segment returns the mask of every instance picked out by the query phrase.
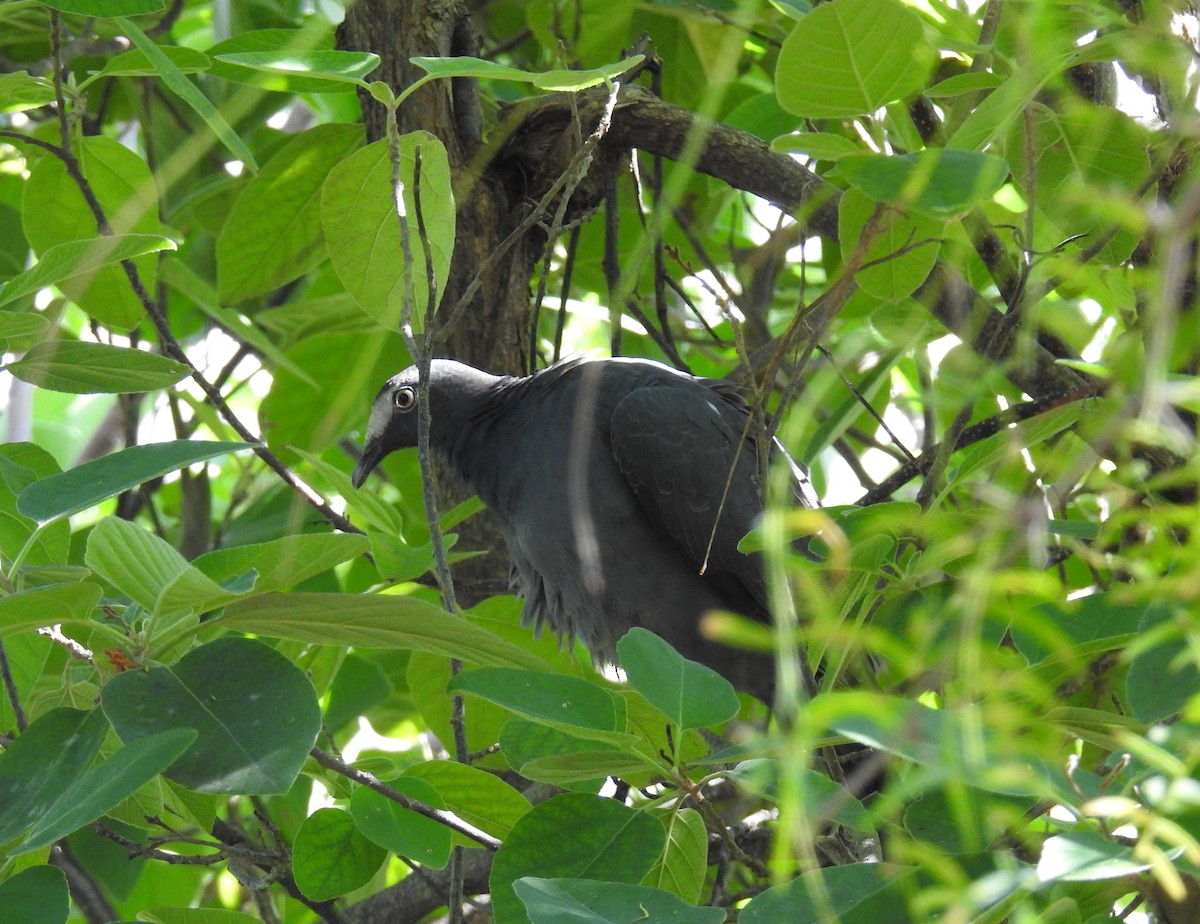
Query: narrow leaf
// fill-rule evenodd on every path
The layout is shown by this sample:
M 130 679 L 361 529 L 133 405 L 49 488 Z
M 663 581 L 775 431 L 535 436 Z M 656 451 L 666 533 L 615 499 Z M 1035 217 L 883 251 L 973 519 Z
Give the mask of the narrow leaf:
M 363 85 L 363 78 L 377 68 L 381 59 L 375 53 L 319 50 L 315 51 L 249 52 L 218 54 L 215 59 L 231 64 L 269 73 L 300 76 L 307 78 Z
M 248 443 L 177 440 L 168 442 L 135 446 L 92 461 L 57 475 L 37 481 L 21 492 L 17 500 L 17 508 L 22 514 L 42 523 L 86 509 L 152 478 L 158 477 L 191 464 L 219 456 L 253 448 Z
M 91 394 L 102 393 L 119 394 L 140 393 L 169 387 L 189 376 L 189 368 L 181 362 L 143 350 L 112 346 L 107 344 L 60 340 L 50 340 L 35 345 L 19 360 L 9 364 L 7 368 L 17 378 L 32 385 L 54 391 L 73 394 Z
M 408 648 L 465 660 L 482 665 L 519 666 L 543 671 L 548 667 L 540 658 L 497 636 L 418 598 L 391 594 L 365 595 L 327 593 L 266 594 L 234 603 L 207 624 L 313 644 L 344 645 L 371 648 Z
M 131 742 L 77 780 L 47 811 L 30 833 L 25 843 L 12 854 L 17 855 L 49 845 L 107 813 L 168 767 L 196 739 L 196 731 L 190 728 L 172 728 Z
M 67 242 L 49 247 L 41 255 L 36 265 L 0 286 L 0 306 L 69 278 L 92 272 L 100 267 L 153 252 L 177 249 L 174 241 L 160 235 L 140 234 L 121 234 Z
M 120 27 L 155 67 L 165 84 L 191 107 L 209 126 L 220 141 L 253 172 L 258 170 L 257 164 L 251 151 L 216 108 L 161 49 L 132 22 L 124 17 L 117 17 L 117 22 Z

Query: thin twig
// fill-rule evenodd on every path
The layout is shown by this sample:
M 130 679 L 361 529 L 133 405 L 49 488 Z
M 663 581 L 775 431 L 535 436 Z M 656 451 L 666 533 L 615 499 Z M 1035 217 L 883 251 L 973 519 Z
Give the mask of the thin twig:
M 24 731 L 28 724 L 26 717 L 20 702 L 19 693 L 11 669 L 3 641 L 0 639 L 0 674 L 14 714 L 16 724 L 18 731 Z

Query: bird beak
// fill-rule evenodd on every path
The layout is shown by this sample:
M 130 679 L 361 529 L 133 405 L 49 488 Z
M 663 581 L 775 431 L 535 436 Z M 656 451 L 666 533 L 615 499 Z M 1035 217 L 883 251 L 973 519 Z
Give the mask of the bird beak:
M 369 475 L 377 466 L 384 456 L 379 441 L 365 444 L 363 453 L 353 472 L 351 480 L 353 485 L 356 489 L 362 486 Z

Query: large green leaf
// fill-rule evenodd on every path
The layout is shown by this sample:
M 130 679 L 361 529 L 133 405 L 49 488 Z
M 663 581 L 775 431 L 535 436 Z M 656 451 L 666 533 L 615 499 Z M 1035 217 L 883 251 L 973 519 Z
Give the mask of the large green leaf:
M 417 598 L 391 594 L 367 595 L 325 593 L 268 594 L 234 603 L 210 623 L 276 638 L 282 638 L 314 644 L 351 645 L 356 647 L 411 648 L 485 665 L 525 667 L 544 670 L 548 665 L 536 656 L 433 605 Z
M 526 876 L 557 878 L 584 878 L 637 885 L 649 871 L 666 841 L 662 824 L 647 812 L 631 809 L 617 801 L 593 795 L 564 794 L 537 805 L 520 820 L 495 856 L 490 879 L 497 924 L 523 924 L 530 921 L 514 888 L 516 881 Z
M 1144 612 L 1138 626 L 1138 634 L 1145 639 L 1157 638 L 1157 644 L 1152 643 L 1140 648 L 1132 658 L 1126 680 L 1126 695 L 1131 711 L 1138 720 L 1149 723 L 1161 721 L 1180 712 L 1200 695 L 1200 672 L 1195 651 L 1190 642 L 1193 615 L 1189 609 L 1173 612 L 1165 607 L 1151 606 Z
M 332 168 L 364 143 L 361 125 L 325 124 L 299 134 L 287 142 L 239 194 L 217 241 L 218 289 L 222 302 L 236 302 L 271 291 L 309 271 L 327 257 L 320 215 L 321 187 Z
M 817 7 L 800 21 L 781 47 L 776 75 L 778 100 L 787 111 L 810 118 L 843 118 L 866 115 L 887 103 L 914 94 L 923 86 L 934 59 L 926 38 L 920 18 L 900 0 L 840 0 Z
M 84 510 L 153 478 L 161 476 L 185 466 L 219 456 L 253 448 L 247 443 L 178 440 L 170 442 L 140 445 L 119 451 L 33 483 L 18 494 L 17 508 L 22 514 L 43 523 L 56 518 Z
M 360 833 L 350 813 L 334 808 L 320 808 L 306 819 L 298 830 L 293 848 L 293 870 L 297 887 L 311 901 L 333 900 L 367 883 L 386 858 L 386 851 Z
M 295 664 L 260 641 L 230 637 L 194 649 L 174 665 L 121 673 L 102 689 L 103 710 L 123 740 L 130 742 L 172 728 L 193 728 L 200 734 L 196 741 L 164 774 L 169 778 L 200 792 L 252 794 L 286 792 L 295 780 L 320 731 L 320 710 L 311 682 Z
M 26 487 L 39 479 L 58 474 L 60 470 L 57 462 L 49 452 L 32 443 L 11 442 L 0 445 L 0 553 L 10 561 L 14 561 L 37 530 L 37 524 L 17 511 L 17 497 Z M 66 561 L 70 542 L 70 528 L 68 522 L 46 525 L 37 534 L 32 546 L 26 551 L 24 561 L 25 565 L 43 565 Z
M 431 270 L 435 286 L 433 300 L 436 305 L 446 284 L 455 236 L 455 206 L 446 151 L 439 139 L 425 132 L 411 132 L 400 139 L 400 175 L 403 185 L 404 219 L 409 227 L 411 266 L 406 268 L 392 179 L 392 168 L 386 141 L 378 141 L 355 152 L 331 170 L 323 188 L 321 214 L 327 245 L 338 277 L 362 310 L 390 330 L 399 330 L 406 291 L 405 273 L 411 271 L 411 318 L 416 331 L 423 325 L 429 296 L 428 278 Z M 418 149 L 421 156 L 420 186 L 421 208 L 432 265 L 427 268 L 419 232 L 414 193 L 415 160 Z
M 56 583 L 0 597 L 0 637 L 46 626 L 61 624 L 82 624 L 88 621 L 101 596 L 101 589 L 97 584 L 90 583 Z
M 528 718 L 583 735 L 587 732 L 623 732 L 625 727 L 624 703 L 614 694 L 597 683 L 560 674 L 504 668 L 493 668 L 483 670 L 463 672 L 453 678 L 448 687 L 451 691 L 473 693 Z
M 496 775 L 466 764 L 445 760 L 432 760 L 408 767 L 404 772 L 405 777 L 423 780 L 432 786 L 444 802 L 446 808 L 468 823 L 500 839 L 506 838 L 517 821 L 530 810 L 531 805 L 523 794 Z
M 877 218 L 875 232 L 863 257 L 864 268 L 855 273 L 855 281 L 863 290 L 878 298 L 895 302 L 908 296 L 928 278 L 940 251 L 946 223 L 916 212 L 903 213 L 895 209 L 887 209 Z M 851 187 L 839 199 L 839 240 L 845 253 L 851 253 L 857 246 L 865 226 L 877 207 L 877 201 L 859 189 Z M 862 405 L 852 400 L 853 411 L 861 413 Z
M 180 362 L 143 350 L 124 348 L 98 343 L 58 340 L 51 340 L 35 345 L 20 359 L 9 364 L 7 368 L 15 377 L 35 386 L 61 392 L 77 394 L 110 393 L 140 393 L 169 387 L 189 376 L 189 368 Z
M 102 136 L 86 136 L 76 143 L 80 168 L 114 232 L 120 235 L 135 233 L 161 238 L 157 185 L 144 159 L 114 139 Z M 25 188 L 23 214 L 27 238 L 39 254 L 46 254 L 53 246 L 76 241 L 93 241 L 97 235 L 98 221 L 58 157 L 44 157 L 34 166 Z M 121 266 L 105 265 L 58 282 L 64 293 L 100 322 L 118 328 L 129 328 L 144 318 L 144 311 Z M 153 291 L 156 274 L 156 257 L 149 255 L 133 259 L 146 290 Z
M 721 724 L 738 713 L 739 705 L 736 693 L 728 681 L 704 665 L 685 659 L 660 637 L 647 630 L 635 627 L 618 642 L 617 649 L 621 664 L 631 685 L 640 692 L 680 728 L 693 728 Z
M 696 904 L 701 900 L 708 864 L 708 834 L 702 815 L 694 809 L 680 809 L 669 813 L 664 824 L 667 834 L 666 846 L 662 855 L 644 881 L 646 885 L 669 892 L 689 904 Z
M 56 708 L 42 715 L 20 734 L 0 754 L 0 843 L 9 841 L 44 817 L 53 805 L 83 776 L 98 753 L 108 730 L 108 724 L 99 710 L 84 711 L 66 708 Z
M 263 593 L 284 590 L 368 551 L 369 543 L 365 536 L 338 533 L 287 536 L 265 543 L 232 547 L 211 551 L 193 560 L 192 565 L 218 584 L 224 584 L 251 571 L 255 572 L 254 593 Z
M 451 849 L 451 830 L 439 822 L 406 808 L 365 786 L 355 788 L 350 801 L 351 813 L 358 828 L 367 838 L 391 852 L 403 856 L 431 869 L 443 869 L 448 862 Z M 387 782 L 391 787 L 404 794 L 439 809 L 446 809 L 447 806 L 436 789 L 424 780 L 404 776 Z
M 70 894 L 65 876 L 60 869 L 46 865 L 25 868 L 0 884 L 0 905 L 13 920 L 26 924 L 65 924 L 70 912 Z
M 193 566 L 169 543 L 132 522 L 115 517 L 107 517 L 94 527 L 88 537 L 85 562 L 91 569 L 133 600 L 157 615 L 208 612 L 241 595 L 237 592 L 224 588 Z
M 950 149 L 928 149 L 915 154 L 891 156 L 863 153 L 845 156 L 838 161 L 837 171 L 854 186 L 877 201 L 911 210 L 940 221 L 952 219 L 992 196 L 1008 176 L 1009 166 L 1004 160 L 993 155 Z
M 130 742 L 76 780 L 37 821 L 24 844 L 12 853 L 19 854 L 50 845 L 113 809 L 164 770 L 196 739 L 196 732 L 190 728 L 173 728 L 142 737 Z
M 377 68 L 381 58 L 374 53 L 333 50 L 298 51 L 277 51 L 224 53 L 216 56 L 217 60 L 253 70 L 345 84 L 363 85 L 363 78 Z

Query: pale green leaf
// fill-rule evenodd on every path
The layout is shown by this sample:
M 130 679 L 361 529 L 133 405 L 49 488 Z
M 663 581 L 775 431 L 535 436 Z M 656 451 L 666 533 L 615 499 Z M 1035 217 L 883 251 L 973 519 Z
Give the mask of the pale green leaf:
M 172 359 L 142 350 L 79 341 L 51 340 L 34 345 L 21 359 L 8 364 L 7 369 L 19 379 L 32 385 L 54 391 L 76 394 L 110 393 L 119 394 L 145 392 L 170 387 L 190 375 L 189 367 Z

